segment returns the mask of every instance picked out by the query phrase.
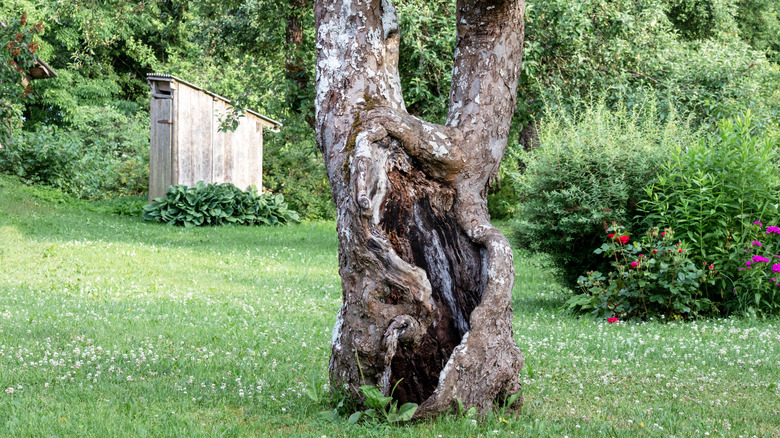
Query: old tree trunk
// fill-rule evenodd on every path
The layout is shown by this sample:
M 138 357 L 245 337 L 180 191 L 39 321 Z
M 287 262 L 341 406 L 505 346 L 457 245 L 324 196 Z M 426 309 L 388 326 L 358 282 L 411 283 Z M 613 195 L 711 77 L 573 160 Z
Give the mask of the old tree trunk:
M 408 114 L 402 99 L 398 69 L 399 30 L 396 11 L 390 0 L 319 0 L 315 2 L 317 57 L 316 131 L 318 144 L 325 158 L 338 215 L 340 273 L 343 287 L 343 302 L 334 331 L 330 371 L 331 388 L 343 389 L 359 400 L 361 385 L 378 385 L 386 396 L 398 384 L 393 394 L 399 401 L 420 403 L 416 418 L 444 413 L 459 402 L 485 413 L 495 402 L 520 391 L 519 373 L 524 360 L 513 336 L 511 298 L 514 276 L 512 252 L 506 238 L 489 221 L 485 195 L 504 154 L 514 106 L 523 44 L 523 0 L 457 0 L 457 41 L 446 125 L 431 124 Z

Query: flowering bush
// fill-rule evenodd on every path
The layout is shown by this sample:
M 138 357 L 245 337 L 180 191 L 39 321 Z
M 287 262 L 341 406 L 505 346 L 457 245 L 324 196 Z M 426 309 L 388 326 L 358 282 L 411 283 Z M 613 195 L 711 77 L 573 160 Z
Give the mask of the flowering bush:
M 741 265 L 745 244 L 758 238 L 746 239 L 752 221 L 780 217 L 778 202 L 780 198 L 780 180 L 778 146 L 780 139 L 776 135 L 762 133 L 748 113 L 745 117 L 721 122 L 715 137 L 697 142 L 675 150 L 661 167 L 657 180 L 646 188 L 647 198 L 639 203 L 646 223 L 673 228 L 690 243 L 691 257 L 698 266 L 705 262 L 714 262 L 724 274 L 718 279 L 710 299 L 722 302 L 726 310 L 732 310 L 731 296 L 719 293 L 733 289 L 732 279 Z
M 755 221 L 747 230 L 746 241 L 751 242 L 743 248 L 743 266 L 739 268 L 734 289 L 739 311 L 749 314 L 770 314 L 780 312 L 780 227 L 774 226 L 765 226 L 759 221 Z
M 652 182 L 666 156 L 672 151 L 697 141 L 698 135 L 690 130 L 687 125 L 672 117 L 660 124 L 654 103 L 648 100 L 630 110 L 623 107 L 611 112 L 604 104 L 588 107 L 571 119 L 566 113 L 550 113 L 543 118 L 539 133 L 540 146 L 531 153 L 523 154 L 520 159 L 526 171 L 509 176 L 509 182 L 522 201 L 518 206 L 518 217 L 513 229 L 518 246 L 546 254 L 565 285 L 576 289 L 578 276 L 584 271 L 608 268 L 600 257 L 592 253 L 602 242 L 604 230 L 614 221 L 629 226 L 638 214 L 638 203 L 648 182 Z
M 568 300 L 569 308 L 588 311 L 600 318 L 644 318 L 658 316 L 668 316 L 674 318 L 686 317 L 715 310 L 713 303 L 701 294 L 701 285 L 712 282 L 717 271 L 712 263 L 699 269 L 688 257 L 687 245 L 681 241 L 675 241 L 672 229 L 661 231 L 656 227 L 652 228 L 638 241 L 633 242 L 623 227 L 613 224 L 607 237 L 608 241 L 594 251 L 610 260 L 611 270 L 605 274 L 592 270 L 577 280 L 582 292 Z

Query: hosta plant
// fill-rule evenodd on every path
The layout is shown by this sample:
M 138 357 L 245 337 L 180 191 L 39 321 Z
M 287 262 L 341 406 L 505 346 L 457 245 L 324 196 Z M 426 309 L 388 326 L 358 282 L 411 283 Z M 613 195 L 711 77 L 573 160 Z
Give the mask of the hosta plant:
M 594 251 L 609 260 L 611 268 L 608 272 L 591 271 L 578 278 L 578 284 L 582 292 L 567 301 L 569 308 L 590 312 L 598 318 L 619 318 L 623 319 L 657 317 L 683 318 L 715 310 L 713 303 L 702 295 L 703 286 L 712 282 L 718 270 L 711 264 L 698 267 L 689 259 L 687 246 L 684 241 L 676 240 L 671 229 L 661 230 L 655 227 L 646 232 L 640 240 L 633 240 L 623 227 L 613 224 L 608 230 L 607 241 Z
M 165 197 L 158 198 L 143 208 L 143 219 L 188 227 L 207 225 L 220 225 L 225 223 L 251 225 L 279 225 L 291 222 L 299 222 L 299 217 L 296 212 L 288 209 L 282 195 L 260 194 L 255 186 L 250 186 L 246 192 L 229 183 L 218 184 L 214 183 L 208 184 L 201 181 L 193 187 L 178 185 L 169 187 Z

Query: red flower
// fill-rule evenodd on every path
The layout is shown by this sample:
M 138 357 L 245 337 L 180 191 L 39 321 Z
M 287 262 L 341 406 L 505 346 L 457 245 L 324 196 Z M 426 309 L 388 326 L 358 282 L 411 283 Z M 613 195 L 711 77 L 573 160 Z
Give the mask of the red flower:
M 652 254 L 656 254 L 659 252 L 656 250 L 651 251 L 654 253 Z
M 610 234 L 608 234 L 607 237 L 611 239 L 616 235 L 613 233 Z
M 634 269 L 635 268 L 640 265 L 639 264 L 639 263 L 635 261 L 633 261 L 632 263 L 631 261 L 631 265 Z
M 662 237 L 667 233 L 665 232 L 661 232 L 660 235 Z
M 607 319 L 608 323 L 612 324 L 613 323 L 617 323 L 619 322 L 619 318 L 615 317 L 611 317 Z
M 622 244 L 624 244 L 628 243 L 629 239 L 629 236 L 627 236 L 623 235 L 625 236 L 620 236 L 619 238 Z

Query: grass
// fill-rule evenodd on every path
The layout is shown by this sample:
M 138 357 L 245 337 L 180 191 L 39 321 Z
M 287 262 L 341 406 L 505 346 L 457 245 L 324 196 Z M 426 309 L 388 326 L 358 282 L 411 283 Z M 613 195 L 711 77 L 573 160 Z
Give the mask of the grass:
M 652 321 L 640 324 L 605 324 L 558 311 L 565 297 L 539 260 L 518 253 L 514 302 L 516 338 L 526 357 L 523 415 L 514 417 L 500 410 L 484 419 L 454 415 L 410 425 L 348 424 L 345 417 L 332 420 L 320 412 L 334 409 L 326 388 L 330 336 L 341 297 L 334 223 L 307 223 L 283 228 L 229 227 L 186 230 L 88 211 L 78 205 L 59 204 L 47 189 L 25 187 L 6 177 L 0 180 L 0 436 L 172 436 L 408 436 L 413 437 L 470 436 L 780 436 L 780 321 L 726 319 L 679 322 Z

